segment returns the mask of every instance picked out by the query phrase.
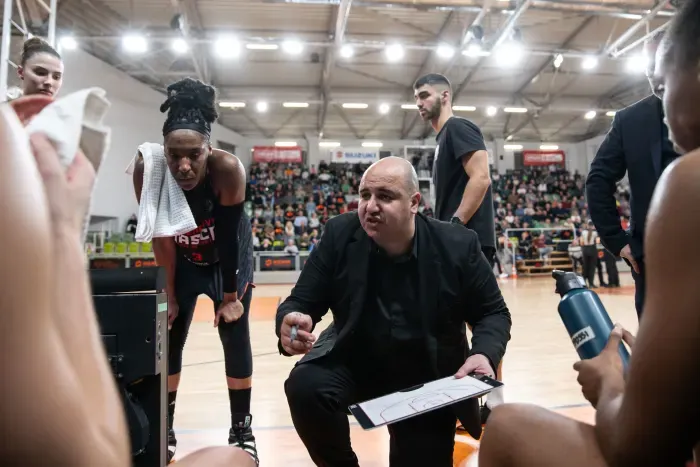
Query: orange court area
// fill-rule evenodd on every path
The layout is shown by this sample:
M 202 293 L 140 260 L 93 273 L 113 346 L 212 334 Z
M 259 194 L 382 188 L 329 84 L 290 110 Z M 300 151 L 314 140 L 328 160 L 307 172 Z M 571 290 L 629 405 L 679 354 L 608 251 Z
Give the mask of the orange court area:
M 576 419 L 593 423 L 594 411 L 582 396 L 572 366 L 578 358 L 557 312 L 558 297 L 554 292 L 554 284 L 550 278 L 519 278 L 502 280 L 500 284 L 513 318 L 512 336 L 503 365 L 506 402 L 523 402 L 541 405 Z M 274 328 L 274 319 L 278 304 L 288 296 L 293 285 L 259 285 L 254 289 L 251 310 L 251 337 L 254 361 L 252 404 L 253 426 L 262 465 L 272 467 L 313 467 L 312 463 L 293 426 L 283 388 L 284 382 L 297 359 L 279 356 Z M 184 363 L 175 422 L 178 439 L 178 450 L 176 458 L 201 447 L 226 444 L 229 420 L 222 350 L 217 332 L 213 325 L 213 304 L 207 297 L 200 297 L 184 353 Z M 352 443 L 363 467 L 387 467 L 389 455 L 389 438 L 386 429 L 365 431 L 350 417 Z M 615 289 L 596 289 L 613 320 L 636 332 L 637 319 L 633 303 L 634 283 L 628 272 L 621 275 L 622 287 Z M 454 466 L 477 467 L 478 443 L 469 437 L 458 433 L 456 437 Z M 331 322 L 330 312 L 316 328 L 316 335 Z

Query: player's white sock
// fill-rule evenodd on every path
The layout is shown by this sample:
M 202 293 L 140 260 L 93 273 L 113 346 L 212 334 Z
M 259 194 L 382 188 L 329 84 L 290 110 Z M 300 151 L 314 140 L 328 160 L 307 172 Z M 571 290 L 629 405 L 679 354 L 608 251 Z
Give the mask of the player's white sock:
M 498 387 L 500 388 L 493 389 L 487 396 L 486 404 L 489 409 L 493 409 L 497 406 L 504 403 L 504 395 L 503 393 L 504 387 Z

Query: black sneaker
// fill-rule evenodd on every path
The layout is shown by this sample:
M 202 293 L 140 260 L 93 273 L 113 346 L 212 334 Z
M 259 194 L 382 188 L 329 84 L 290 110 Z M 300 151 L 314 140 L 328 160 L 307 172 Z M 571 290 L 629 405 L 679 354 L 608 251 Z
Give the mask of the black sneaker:
M 174 431 L 172 428 L 168 430 L 168 445 L 167 462 L 168 464 L 172 462 L 175 454 L 177 442 Z
M 230 429 L 228 443 L 229 445 L 233 445 L 247 452 L 253 459 L 258 466 L 259 464 L 259 460 L 256 446 L 256 442 L 250 426 L 252 419 L 252 415 L 248 414 L 238 423 L 235 423 L 233 427 Z

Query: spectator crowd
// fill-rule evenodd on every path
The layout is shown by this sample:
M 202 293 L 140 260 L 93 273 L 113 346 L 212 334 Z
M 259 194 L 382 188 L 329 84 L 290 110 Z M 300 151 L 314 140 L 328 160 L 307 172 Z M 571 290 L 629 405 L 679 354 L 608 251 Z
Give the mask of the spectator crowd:
M 320 237 L 326 222 L 337 215 L 357 209 L 359 184 L 363 173 L 369 164 L 328 164 L 321 162 L 317 168 L 313 165 L 307 167 L 300 164 L 256 163 L 251 165 L 246 198 L 248 202 L 247 211 L 252 223 L 254 250 L 259 251 L 281 251 L 293 254 L 303 251 L 311 251 Z
M 283 163 L 255 163 L 251 165 L 247 190 L 247 211 L 252 223 L 254 247 L 255 251 L 278 251 L 293 254 L 312 250 L 319 240 L 326 222 L 334 216 L 357 209 L 359 181 L 368 164 L 328 164 L 321 162 L 318 167 Z M 578 259 L 577 240 L 583 229 L 589 229 L 589 217 L 585 200 L 585 178 L 577 172 L 571 173 L 560 167 L 529 167 L 519 170 L 509 170 L 506 174 L 492 173 L 492 184 L 496 216 L 494 220 L 499 244 L 498 255 L 501 277 L 507 277 L 509 269 L 501 266 L 512 264 L 513 248 L 518 258 L 527 259 L 539 258 L 546 262 L 553 251 L 568 251 L 575 265 Z M 622 225 L 626 230 L 629 217 L 629 195 L 623 183 L 618 190 L 618 208 Z M 426 195 L 420 209 L 426 215 L 433 215 Z

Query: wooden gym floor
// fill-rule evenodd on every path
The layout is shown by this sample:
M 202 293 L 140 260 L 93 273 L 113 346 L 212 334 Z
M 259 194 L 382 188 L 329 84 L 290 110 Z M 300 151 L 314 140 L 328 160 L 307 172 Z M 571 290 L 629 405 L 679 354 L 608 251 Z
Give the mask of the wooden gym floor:
M 553 409 L 581 420 L 593 422 L 593 411 L 580 392 L 572 365 L 578 359 L 557 312 L 558 297 L 554 292 L 554 281 L 549 278 L 520 278 L 501 281 L 501 287 L 513 319 L 512 338 L 508 346 L 503 368 L 506 401 L 532 403 Z M 313 466 L 293 427 L 282 385 L 297 358 L 287 358 L 278 354 L 274 329 L 274 317 L 278 303 L 289 295 L 292 285 L 263 285 L 255 288 L 251 311 L 251 334 L 254 367 L 252 401 L 253 426 L 262 467 L 299 467 Z M 178 441 L 178 450 L 176 458 L 201 447 L 226 444 L 230 422 L 228 396 L 226 388 L 223 355 L 217 331 L 213 326 L 213 307 L 208 299 L 202 298 L 198 304 L 184 352 L 183 372 L 177 400 L 175 425 Z M 619 322 L 633 333 L 637 331 L 633 281 L 629 273 L 622 273 L 621 278 L 622 287 L 617 289 L 596 289 L 614 322 Z M 388 434 L 384 428 L 365 433 L 351 417 L 352 443 L 363 467 L 388 466 Z M 474 467 L 475 455 L 470 460 L 456 459 L 455 465 Z M 330 312 L 317 327 L 317 334 L 331 322 Z

